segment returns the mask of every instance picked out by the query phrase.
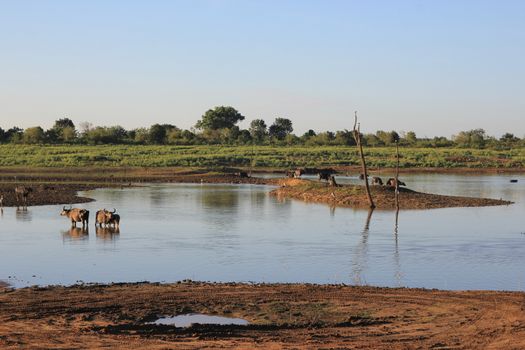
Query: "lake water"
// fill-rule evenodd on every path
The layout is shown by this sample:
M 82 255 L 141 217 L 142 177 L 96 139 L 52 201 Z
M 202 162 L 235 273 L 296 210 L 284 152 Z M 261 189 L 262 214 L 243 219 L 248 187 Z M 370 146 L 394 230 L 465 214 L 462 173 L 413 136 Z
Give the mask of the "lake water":
M 72 284 L 78 282 L 102 282 L 149 281 L 170 282 L 186 279 L 207 281 L 342 283 L 362 285 L 395 286 L 455 289 L 525 290 L 525 175 L 472 176 L 411 174 L 401 176 L 411 189 L 436 193 L 501 198 L 517 202 L 511 206 L 399 211 L 397 229 L 395 211 L 372 211 L 343 208 L 332 209 L 323 204 L 309 204 L 294 200 L 279 201 L 268 194 L 272 187 L 248 185 L 154 184 L 142 187 L 119 189 L 101 189 L 81 193 L 98 201 L 81 205 L 91 210 L 89 233 L 70 229 L 68 220 L 58 215 L 62 206 L 31 207 L 25 212 L 6 207 L 0 217 L 0 279 L 18 287 L 36 284 Z M 122 218 L 120 232 L 96 231 L 94 225 L 94 211 L 103 208 L 117 208 Z M 357 182 L 357 179 L 338 177 L 339 182 Z M 520 180 L 515 184 L 508 182 L 512 177 Z

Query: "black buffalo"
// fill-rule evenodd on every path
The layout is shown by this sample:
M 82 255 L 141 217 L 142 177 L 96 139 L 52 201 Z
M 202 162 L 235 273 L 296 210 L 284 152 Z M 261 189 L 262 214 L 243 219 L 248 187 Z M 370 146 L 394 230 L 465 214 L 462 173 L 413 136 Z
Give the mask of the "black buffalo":
M 406 186 L 406 184 L 398 179 L 397 184 L 396 186 L 396 179 L 394 178 L 389 178 L 387 182 L 386 181 L 386 186 L 395 187 L 402 186 Z
M 382 186 L 383 184 L 383 182 L 381 178 L 379 177 L 372 177 L 372 184 L 374 185 L 378 185 Z

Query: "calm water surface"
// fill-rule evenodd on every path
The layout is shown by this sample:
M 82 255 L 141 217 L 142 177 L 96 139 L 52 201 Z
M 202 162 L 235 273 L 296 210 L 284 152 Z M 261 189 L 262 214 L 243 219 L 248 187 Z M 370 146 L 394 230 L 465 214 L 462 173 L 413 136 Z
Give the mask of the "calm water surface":
M 525 176 L 402 175 L 402 179 L 413 189 L 444 194 L 479 196 L 508 199 L 517 202 L 512 206 L 399 211 L 397 228 L 395 212 L 376 210 L 372 212 L 342 208 L 330 209 L 327 205 L 305 203 L 293 200 L 281 202 L 267 194 L 271 187 L 246 185 L 155 184 L 143 187 L 120 189 L 101 189 L 81 193 L 98 200 L 83 206 L 93 211 L 88 233 L 69 229 L 69 222 L 58 214 L 62 206 L 30 207 L 26 213 L 6 207 L 0 217 L 0 279 L 18 287 L 35 284 L 71 284 L 79 281 L 88 282 L 153 281 L 169 282 L 184 279 L 211 281 L 348 283 L 365 285 L 421 287 L 447 289 L 486 289 L 525 290 Z M 94 211 L 104 208 L 117 208 L 122 218 L 120 233 L 94 229 Z M 352 178 L 338 177 L 339 182 L 358 182 Z M 510 178 L 520 179 L 517 184 L 510 184 Z

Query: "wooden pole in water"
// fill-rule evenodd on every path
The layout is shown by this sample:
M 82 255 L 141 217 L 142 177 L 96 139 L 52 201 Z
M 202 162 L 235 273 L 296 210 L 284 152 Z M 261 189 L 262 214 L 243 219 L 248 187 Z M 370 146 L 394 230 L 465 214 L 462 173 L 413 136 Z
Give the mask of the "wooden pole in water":
M 397 140 L 395 141 L 396 145 L 396 157 L 397 161 L 396 166 L 395 188 L 395 197 L 396 209 L 399 210 L 399 179 L 398 181 L 399 173 L 399 145 Z
M 360 125 L 357 121 L 357 111 L 355 111 L 355 117 L 353 131 L 353 135 L 360 154 L 362 169 L 363 174 L 365 182 L 365 187 L 367 196 L 369 203 L 370 208 L 376 208 L 372 198 L 369 185 L 368 180 L 367 168 L 362 145 L 360 133 Z

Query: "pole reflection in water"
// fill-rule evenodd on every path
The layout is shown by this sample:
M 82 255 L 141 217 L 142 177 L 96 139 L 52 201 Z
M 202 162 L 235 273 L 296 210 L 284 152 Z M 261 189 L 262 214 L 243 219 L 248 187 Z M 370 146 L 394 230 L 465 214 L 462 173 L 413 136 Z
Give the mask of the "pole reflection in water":
M 72 227 L 68 230 L 62 232 L 63 241 L 84 241 L 88 240 L 89 236 L 89 230 L 86 226 L 86 228 L 78 227 Z
M 374 208 L 370 208 L 368 212 L 364 228 L 361 233 L 362 237 L 361 240 L 357 246 L 353 255 L 354 259 L 352 263 L 352 278 L 355 285 L 361 285 L 367 283 L 363 279 L 361 275 L 363 271 L 366 267 L 366 263 L 368 250 L 368 244 L 369 232 L 370 224 Z
M 398 241 L 398 232 L 399 224 L 398 226 L 399 218 L 399 208 L 397 208 L 395 215 L 394 237 L 395 241 L 394 259 L 395 273 L 395 278 L 397 286 L 400 287 L 402 286 L 402 276 L 400 262 L 399 248 Z

